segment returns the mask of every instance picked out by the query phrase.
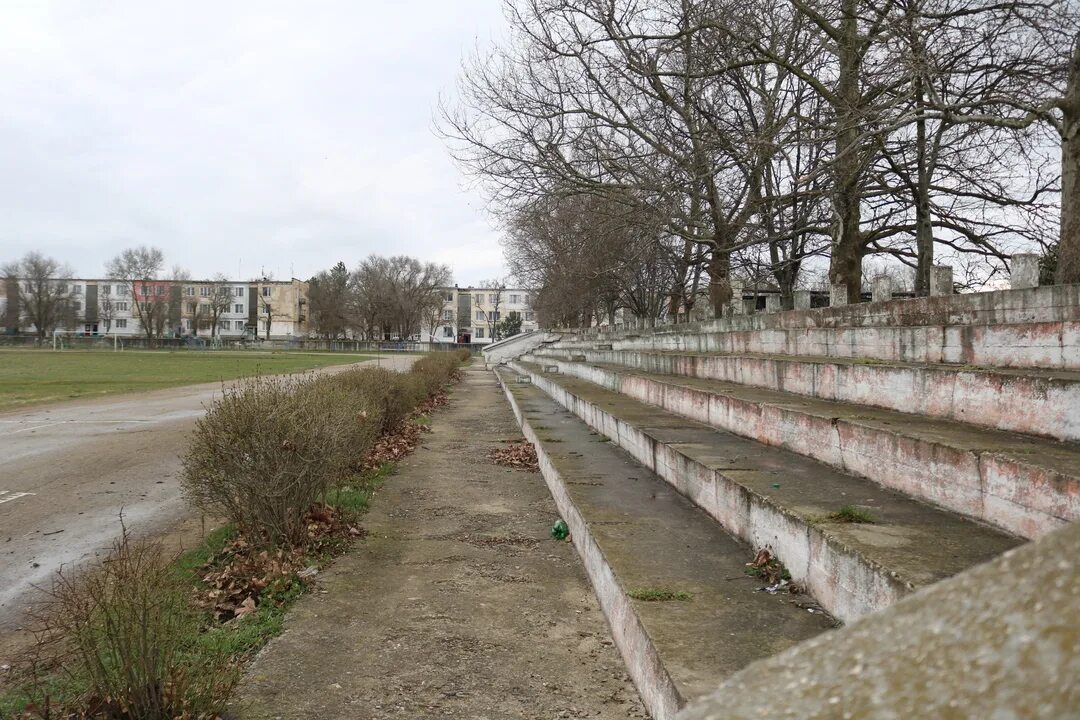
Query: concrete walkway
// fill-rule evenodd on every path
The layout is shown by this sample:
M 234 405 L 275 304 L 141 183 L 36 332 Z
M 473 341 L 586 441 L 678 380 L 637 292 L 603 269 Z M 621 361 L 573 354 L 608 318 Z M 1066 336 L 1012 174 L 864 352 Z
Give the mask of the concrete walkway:
M 322 577 L 318 590 L 304 597 L 290 615 L 285 633 L 268 646 L 255 662 L 239 694 L 238 713 L 243 720 L 312 717 L 335 719 L 450 717 L 473 718 L 645 717 L 572 545 L 551 540 L 547 532 L 558 515 L 540 474 L 494 466 L 484 459 L 488 451 L 521 434 L 492 374 L 475 367 L 452 395 L 451 405 L 434 416 L 433 432 L 377 495 L 364 524 L 371 534 Z

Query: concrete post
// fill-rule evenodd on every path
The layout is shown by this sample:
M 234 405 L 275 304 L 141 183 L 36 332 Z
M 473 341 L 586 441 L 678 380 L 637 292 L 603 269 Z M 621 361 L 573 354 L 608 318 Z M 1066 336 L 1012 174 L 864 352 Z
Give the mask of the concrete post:
M 930 295 L 935 296 L 950 295 L 954 293 L 953 282 L 953 270 L 951 266 L 943 265 L 936 265 L 931 268 L 930 285 Z
M 811 307 L 811 292 L 808 290 L 795 290 L 793 294 L 794 306 L 794 310 L 809 310 Z
M 780 312 L 782 308 L 782 299 L 780 294 L 770 294 L 766 296 L 766 306 L 765 311 L 768 313 L 773 313 Z
M 873 278 L 872 293 L 872 302 L 884 302 L 892 299 L 892 281 L 890 275 L 878 275 Z
M 830 306 L 833 307 L 847 305 L 847 286 L 844 284 L 832 284 L 830 287 Z
M 1012 256 L 1011 263 L 1011 289 L 1024 289 L 1038 287 L 1039 283 L 1039 256 L 1035 254 L 1017 254 Z
M 741 315 L 745 314 L 745 305 L 743 301 L 743 283 L 731 281 L 732 295 L 732 299 L 730 303 L 731 311 L 732 315 Z

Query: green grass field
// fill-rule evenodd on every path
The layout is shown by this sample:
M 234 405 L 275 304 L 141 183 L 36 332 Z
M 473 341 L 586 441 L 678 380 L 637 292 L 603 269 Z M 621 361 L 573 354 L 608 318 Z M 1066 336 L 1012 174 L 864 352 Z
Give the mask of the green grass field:
M 57 352 L 44 350 L 0 350 L 0 412 L 21 408 L 29 405 L 79 398 L 90 398 L 119 393 L 141 392 L 184 385 L 220 381 L 258 374 L 277 374 L 373 359 L 373 355 L 317 353 L 294 351 L 273 352 L 183 351 L 127 351 L 119 352 L 70 350 Z

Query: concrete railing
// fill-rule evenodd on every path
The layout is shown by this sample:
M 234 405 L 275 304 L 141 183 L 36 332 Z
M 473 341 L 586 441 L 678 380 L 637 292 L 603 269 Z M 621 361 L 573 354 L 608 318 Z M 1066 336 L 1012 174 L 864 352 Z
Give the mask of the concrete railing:
M 740 314 L 688 323 L 659 323 L 653 328 L 641 323 L 626 323 L 611 327 L 593 327 L 570 331 L 566 334 L 586 338 L 617 338 L 628 334 L 655 335 L 675 333 L 706 333 L 776 329 L 937 326 L 1064 322 L 1080 322 L 1080 285 L 1056 285 L 974 293 L 950 294 L 904 299 L 883 299 L 889 295 L 879 289 L 881 301 L 810 309 Z
M 482 349 L 485 362 L 490 365 L 495 364 L 518 357 L 531 351 L 543 344 L 558 341 L 561 335 L 544 331 L 531 331 L 518 334 L 488 345 Z

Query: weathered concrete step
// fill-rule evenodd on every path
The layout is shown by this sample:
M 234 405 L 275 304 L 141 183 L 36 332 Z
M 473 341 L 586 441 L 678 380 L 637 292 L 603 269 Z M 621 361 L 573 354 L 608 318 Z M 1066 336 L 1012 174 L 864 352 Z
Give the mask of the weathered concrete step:
M 649 332 L 633 337 L 617 335 L 603 341 L 616 350 L 752 353 L 845 358 L 870 358 L 889 362 L 948 363 L 982 366 L 1080 370 L 1080 321 L 1051 321 L 1002 324 L 828 327 L 768 327 L 748 330 L 686 329 L 670 332 Z M 565 338 L 553 346 L 572 351 L 593 347 L 597 341 L 589 336 L 576 339 Z
M 1077 680 L 1080 672 L 1080 525 L 1075 523 L 907 599 L 887 611 L 804 643 L 796 649 L 754 664 L 724 681 L 716 693 L 684 710 L 679 720 L 796 720 L 834 718 L 872 718 L 880 720 L 919 718 L 1061 720 L 1080 716 Z
M 797 454 L 726 433 L 568 375 L 546 372 L 530 363 L 514 363 L 515 369 L 531 378 L 531 383 L 609 438 L 712 516 L 727 530 L 757 548 L 770 547 L 785 564 L 795 580 L 805 585 L 826 610 L 846 621 L 885 608 L 912 591 L 986 560 L 1021 542 L 1018 538 L 918 501 Z M 871 512 L 873 524 L 844 523 L 831 516 L 849 504 Z
M 768 444 L 785 448 L 916 497 L 1030 539 L 1080 517 L 1080 445 L 847 403 L 833 402 L 718 381 L 628 371 L 616 366 L 546 359 L 545 365 L 554 365 L 561 373 L 580 378 L 682 416 Z
M 532 354 L 539 358 L 551 358 L 617 365 L 646 372 L 723 381 L 831 400 L 881 407 L 901 412 L 940 417 L 1015 432 L 1043 435 L 1060 440 L 1080 441 L 1080 372 L 872 361 L 862 359 L 775 355 L 755 353 L 726 354 L 661 351 L 538 348 Z
M 747 576 L 745 564 L 754 557 L 751 548 L 728 535 L 721 527 L 657 476 L 634 461 L 530 384 L 517 383 L 515 373 L 499 368 L 498 375 L 526 437 L 535 444 L 543 474 L 588 573 L 628 669 L 650 713 L 656 718 L 671 718 L 682 704 L 711 691 L 719 681 L 751 662 L 775 654 L 833 626 L 833 620 L 810 604 L 794 604 L 790 595 L 771 595 L 758 591 L 762 581 Z M 646 590 L 689 594 L 689 600 L 645 601 L 628 596 Z

